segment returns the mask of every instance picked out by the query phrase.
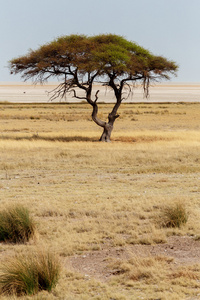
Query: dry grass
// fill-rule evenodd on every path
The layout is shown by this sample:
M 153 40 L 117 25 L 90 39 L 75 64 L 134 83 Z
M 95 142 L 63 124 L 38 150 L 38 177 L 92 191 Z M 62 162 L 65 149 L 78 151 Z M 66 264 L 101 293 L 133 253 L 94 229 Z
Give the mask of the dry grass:
M 55 250 L 63 260 L 70 255 L 79 255 L 87 251 L 94 251 L 112 247 L 126 247 L 137 243 L 146 245 L 166 242 L 169 235 L 198 236 L 200 229 L 199 219 L 200 215 L 199 198 L 200 191 L 199 184 L 200 172 L 199 157 L 200 135 L 199 130 L 200 104 L 124 104 L 121 109 L 121 118 L 117 120 L 113 136 L 113 143 L 107 144 L 97 142 L 102 132 L 90 120 L 91 109 L 85 104 L 48 104 L 28 105 L 0 104 L 1 125 L 0 148 L 1 152 L 0 161 L 0 195 L 1 199 L 0 210 L 7 204 L 14 205 L 19 202 L 27 206 L 36 221 L 39 234 L 38 244 L 43 243 Z M 155 276 L 151 277 L 153 271 L 147 268 L 149 276 L 141 280 L 133 280 L 134 276 L 133 271 L 126 271 L 120 280 L 103 283 L 72 273 L 64 273 L 53 294 L 49 295 L 41 293 L 32 299 L 122 299 L 156 299 L 184 299 L 187 295 L 194 296 L 199 293 L 193 284 L 182 285 L 186 276 L 177 276 L 182 273 L 190 277 L 191 268 L 170 270 L 166 261 L 153 260 L 153 268 L 157 270 Z M 184 204 L 189 214 L 188 222 L 180 228 L 160 228 L 157 221 L 164 206 L 178 200 Z M 18 246 L 10 245 L 1 245 L 0 259 L 4 260 L 10 252 L 27 252 L 26 247 L 32 248 L 32 244 Z M 159 282 L 159 270 L 164 268 L 162 283 L 156 290 L 156 282 Z M 107 113 L 110 104 L 99 107 L 103 118 Z M 173 292 L 169 292 L 169 285 L 175 282 Z M 127 263 L 132 270 L 135 265 L 128 261 Z M 149 294 L 152 298 L 144 298 Z M 130 287 L 125 281 L 131 282 Z M 149 283 L 153 277 L 153 284 Z
M 144 258 L 140 257 L 134 257 L 127 261 L 116 260 L 111 262 L 108 266 L 109 269 L 113 275 L 110 283 L 113 285 L 123 285 L 127 289 L 131 289 L 136 292 L 133 299 L 181 299 L 185 299 L 185 294 L 186 290 L 190 289 L 197 290 L 200 288 L 199 279 L 200 281 L 200 266 L 180 267 L 174 270 L 173 263 L 172 265 L 173 259 L 172 258 L 160 256 L 155 256 L 153 257 L 148 257 Z M 144 298 L 137 291 L 141 289 L 141 285 L 144 294 Z M 168 288 L 165 288 L 167 284 Z

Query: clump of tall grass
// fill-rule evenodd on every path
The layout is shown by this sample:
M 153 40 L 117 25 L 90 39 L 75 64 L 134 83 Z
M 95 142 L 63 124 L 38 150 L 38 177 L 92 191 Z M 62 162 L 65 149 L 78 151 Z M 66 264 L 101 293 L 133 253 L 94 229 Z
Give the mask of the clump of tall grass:
M 175 203 L 175 204 L 165 207 L 162 216 L 162 224 L 164 227 L 168 227 L 179 228 L 183 225 L 187 223 L 188 217 L 188 212 L 187 212 L 185 207 L 184 204 L 180 203 Z
M 0 212 L 0 241 L 10 242 L 15 243 L 24 243 L 34 236 L 36 229 L 35 223 L 34 222 L 30 216 L 29 213 L 28 209 L 23 206 L 19 204 L 18 204 L 13 207 L 10 207 Z
M 39 251 L 25 256 L 21 254 L 11 259 L 2 265 L 0 272 L 0 293 L 9 295 L 14 294 L 18 296 L 25 295 L 33 295 L 37 293 L 42 290 L 45 290 L 49 292 L 56 286 L 59 277 L 60 271 L 60 264 L 57 258 L 53 253 Z

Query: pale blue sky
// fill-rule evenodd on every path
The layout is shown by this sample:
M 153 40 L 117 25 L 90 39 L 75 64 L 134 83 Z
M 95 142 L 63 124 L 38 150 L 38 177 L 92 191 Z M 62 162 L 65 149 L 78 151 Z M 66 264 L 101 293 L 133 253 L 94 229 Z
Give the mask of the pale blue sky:
M 93 35 L 103 33 L 113 33 L 122 35 L 128 39 L 136 42 L 149 50 L 156 55 L 162 55 L 177 62 L 179 66 L 178 78 L 173 78 L 172 81 L 187 82 L 200 82 L 200 77 L 199 73 L 200 61 L 200 0 L 5 0 L 0 0 L 1 7 L 0 12 L 0 34 L 1 38 L 0 61 L 0 82 L 5 81 L 21 81 L 19 76 L 10 75 L 7 66 L 10 59 L 26 54 L 29 49 L 36 49 L 41 45 L 52 40 L 61 35 L 68 35 L 73 33 L 80 34 Z

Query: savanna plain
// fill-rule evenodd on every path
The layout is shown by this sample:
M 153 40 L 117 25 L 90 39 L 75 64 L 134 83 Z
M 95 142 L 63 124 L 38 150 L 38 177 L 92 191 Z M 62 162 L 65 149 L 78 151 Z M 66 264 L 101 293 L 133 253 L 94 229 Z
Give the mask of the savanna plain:
M 29 209 L 31 216 L 36 221 L 37 234 L 32 240 L 24 244 L 0 243 L 0 259 L 2 264 L 17 254 L 25 255 L 37 249 L 49 249 L 58 256 L 61 266 L 61 273 L 57 284 L 51 293 L 44 291 L 32 296 L 24 296 L 20 299 L 109 299 L 109 300 L 136 299 L 200 299 L 200 122 L 200 103 L 151 103 L 123 104 L 120 108 L 120 117 L 116 121 L 111 143 L 98 143 L 101 131 L 91 120 L 91 108 L 85 103 L 72 103 L 22 104 L 0 103 L 0 211 L 6 207 L 21 204 Z M 188 221 L 179 226 L 170 226 L 166 218 L 166 210 L 177 205 L 185 209 Z M 111 104 L 99 104 L 99 115 L 103 120 L 111 109 Z M 1 299 L 19 299 L 13 295 L 1 295 Z

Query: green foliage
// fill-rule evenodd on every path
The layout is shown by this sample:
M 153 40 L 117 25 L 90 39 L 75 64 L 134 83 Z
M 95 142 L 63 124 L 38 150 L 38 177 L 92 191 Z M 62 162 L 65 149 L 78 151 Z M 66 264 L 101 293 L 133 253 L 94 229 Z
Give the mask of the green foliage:
M 16 243 L 24 243 L 34 236 L 35 232 L 35 224 L 29 215 L 29 211 L 24 207 L 21 205 L 16 205 L 16 206 L 6 209 L 1 212 L 0 213 L 0 241 L 6 241 Z
M 165 207 L 162 218 L 162 223 L 164 227 L 175 227 L 179 228 L 183 225 L 187 223 L 188 218 L 188 214 L 186 210 L 184 205 L 181 203 L 177 203 L 171 206 Z
M 0 290 L 1 294 L 15 294 L 19 296 L 27 294 L 28 295 L 32 295 L 37 293 L 42 290 L 47 290 L 49 293 L 55 286 L 59 278 L 60 270 L 60 264 L 58 260 L 55 255 L 48 252 L 43 252 L 39 251 L 39 252 L 25 256 L 23 255 L 19 255 L 6 262 L 1 268 L 0 281 Z
M 173 62 L 159 56 L 155 56 L 149 51 L 133 42 L 127 40 L 121 36 L 110 34 L 105 34 L 89 37 L 82 35 L 75 35 L 63 36 L 47 44 L 42 46 L 36 51 L 31 50 L 27 55 L 11 60 L 10 65 L 11 73 L 21 73 L 26 80 L 34 77 L 36 81 L 44 81 L 55 76 L 63 78 L 65 75 L 69 80 L 71 77 L 76 78 L 73 82 L 74 86 L 78 86 L 77 79 L 83 78 L 81 75 L 88 75 L 91 80 L 91 76 L 97 79 L 102 76 L 108 76 L 106 82 L 112 74 L 114 79 L 120 79 L 119 76 L 123 76 L 129 80 L 136 80 L 141 79 L 148 75 L 148 77 L 153 79 L 154 76 L 161 78 L 167 78 L 168 73 L 174 74 L 177 69 L 177 65 Z

